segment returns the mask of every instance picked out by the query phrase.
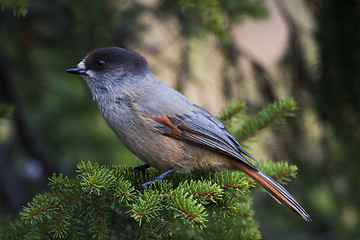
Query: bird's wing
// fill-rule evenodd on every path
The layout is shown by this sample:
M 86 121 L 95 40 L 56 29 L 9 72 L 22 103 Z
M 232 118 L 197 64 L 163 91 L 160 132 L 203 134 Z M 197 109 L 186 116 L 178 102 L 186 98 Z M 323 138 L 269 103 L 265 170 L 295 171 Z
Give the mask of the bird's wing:
M 225 127 L 224 124 L 201 107 L 194 105 L 193 111 L 186 114 L 181 114 L 153 116 L 148 117 L 153 120 L 155 124 L 155 128 L 162 134 L 181 140 L 186 141 L 192 144 L 199 145 L 232 157 L 240 161 L 253 168 L 256 168 L 242 155 L 245 155 L 256 161 L 250 154 L 245 151 Z

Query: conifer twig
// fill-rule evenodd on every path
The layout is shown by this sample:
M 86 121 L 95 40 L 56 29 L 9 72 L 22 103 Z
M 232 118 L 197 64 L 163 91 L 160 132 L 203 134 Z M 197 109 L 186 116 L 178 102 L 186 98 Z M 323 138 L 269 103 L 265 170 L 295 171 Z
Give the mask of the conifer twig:
M 253 117 L 246 119 L 240 128 L 236 129 L 233 133 L 234 137 L 238 140 L 241 145 L 246 141 L 257 136 L 261 132 L 265 129 L 274 127 L 280 124 L 285 124 L 285 117 L 292 117 L 294 116 L 293 112 L 298 109 L 295 102 L 293 99 L 280 99 L 274 103 L 269 105 L 264 109 L 258 113 Z

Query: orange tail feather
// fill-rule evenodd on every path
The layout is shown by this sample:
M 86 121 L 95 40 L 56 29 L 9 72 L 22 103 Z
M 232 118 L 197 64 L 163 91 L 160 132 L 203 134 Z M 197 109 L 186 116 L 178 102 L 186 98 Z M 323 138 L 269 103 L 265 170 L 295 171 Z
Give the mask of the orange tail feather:
M 312 221 L 309 215 L 291 195 L 287 190 L 274 180 L 258 169 L 251 167 L 237 161 L 233 161 L 232 164 L 240 170 L 246 174 L 261 186 L 277 201 L 281 204 L 282 202 L 295 212 L 306 221 Z

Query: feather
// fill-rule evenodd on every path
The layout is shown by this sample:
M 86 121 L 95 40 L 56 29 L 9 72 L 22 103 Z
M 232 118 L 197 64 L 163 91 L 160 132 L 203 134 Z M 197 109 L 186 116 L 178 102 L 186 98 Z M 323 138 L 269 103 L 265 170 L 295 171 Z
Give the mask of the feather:
M 288 191 L 274 180 L 258 169 L 256 170 L 247 166 L 246 165 L 233 160 L 233 164 L 238 167 L 237 168 L 243 172 L 256 182 L 261 186 L 279 203 L 283 203 L 296 213 L 306 221 L 312 221 L 309 215 L 292 196 Z

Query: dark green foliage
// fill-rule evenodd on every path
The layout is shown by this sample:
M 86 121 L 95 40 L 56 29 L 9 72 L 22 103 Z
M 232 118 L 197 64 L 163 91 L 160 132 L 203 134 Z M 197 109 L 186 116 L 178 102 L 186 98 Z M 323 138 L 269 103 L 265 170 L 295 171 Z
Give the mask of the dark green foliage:
M 0 103 L 0 119 L 3 118 L 9 118 L 13 115 L 14 109 L 14 107 L 12 105 L 3 103 Z
M 240 115 L 244 115 L 246 110 L 246 104 L 243 102 L 239 102 L 234 100 L 228 104 L 222 109 L 221 110 L 218 116 L 219 120 L 221 120 L 229 129 L 232 120 L 235 118 L 239 119 L 242 116 Z
M 107 239 L 111 236 L 115 238 L 122 238 L 122 234 L 127 231 L 129 240 L 139 235 L 146 239 L 160 236 L 165 237 L 172 236 L 177 239 L 198 237 L 202 238 L 209 237 L 213 239 L 226 236 L 227 239 L 260 239 L 258 225 L 253 219 L 253 212 L 250 207 L 251 201 L 249 190 L 254 187 L 254 183 L 241 172 L 224 170 L 218 173 L 205 173 L 197 172 L 191 175 L 173 174 L 168 179 L 154 184 L 143 190 L 140 184 L 160 174 L 156 170 L 150 169 L 136 175 L 131 173 L 129 167 L 109 167 L 83 162 L 78 165 L 78 174 L 74 179 L 70 179 L 60 174 L 49 179 L 52 192 L 37 195 L 24 209 L 20 214 L 20 219 L 3 228 L 0 236 L 6 236 L 10 239 L 16 239 L 19 235 L 26 239 L 51 238 L 81 239 L 86 238 Z M 281 164 L 273 168 L 269 162 L 262 170 L 281 181 L 293 175 L 296 168 Z M 10 236 L 7 230 L 8 226 L 13 231 Z
M 143 189 L 142 184 L 161 174 L 152 168 L 136 174 L 130 172 L 131 168 L 118 166 L 110 167 L 89 162 L 81 162 L 77 167 L 77 175 L 71 179 L 61 174 L 51 176 L 49 185 L 53 191 L 35 196 L 31 203 L 28 203 L 20 214 L 21 218 L 9 224 L 4 224 L 0 230 L 0 238 L 14 239 L 139 239 L 171 238 L 178 239 L 261 239 L 258 223 L 253 219 L 254 212 L 251 208 L 252 199 L 249 193 L 256 186 L 253 181 L 240 171 L 223 170 L 217 173 L 206 173 L 195 170 L 190 174 L 174 173 L 164 180 L 153 184 Z M 247 118 L 244 114 L 246 107 L 244 103 L 233 102 L 221 111 L 220 116 L 225 123 L 235 126 L 232 122 L 235 118 L 243 118 L 245 123 L 252 121 L 256 123 L 253 131 L 257 132 L 280 122 L 294 110 L 296 104 L 291 100 L 279 100 L 251 118 Z M 288 181 L 290 177 L 295 177 L 297 166 L 290 166 L 286 163 L 273 163 L 268 161 L 263 165 L 259 166 L 263 171 L 278 181 L 283 183 Z M 238 133 L 243 132 L 243 137 L 248 135 L 248 128 L 240 128 Z
M 17 17 L 23 17 L 27 14 L 27 10 L 28 4 L 29 4 L 27 0 L 4 0 L 0 1 L 0 6 L 2 11 L 6 8 L 8 8 L 12 10 L 13 11 L 13 15 Z
M 207 28 L 217 36 L 223 42 L 229 42 L 229 27 L 226 23 L 226 18 L 229 17 L 233 19 L 238 21 L 243 19 L 246 15 L 250 16 L 255 19 L 263 19 L 268 17 L 268 11 L 264 4 L 260 1 L 238 0 L 227 0 L 223 1 L 215 0 L 180 0 L 179 4 L 183 13 L 189 17 L 194 16 L 196 17 L 196 22 L 200 18 Z
M 294 112 L 297 108 L 295 101 L 292 99 L 281 99 L 276 102 L 269 105 L 261 111 L 252 117 L 246 117 L 244 114 L 246 108 L 245 104 L 234 101 L 228 105 L 220 111 L 219 119 L 223 121 L 238 141 L 242 144 L 246 141 L 256 137 L 260 134 L 262 130 L 275 127 L 280 124 L 285 124 L 285 118 L 294 116 Z M 232 120 L 230 123 L 230 119 Z
M 280 100 L 270 105 L 261 111 L 255 116 L 251 118 L 246 119 L 240 128 L 237 128 L 234 132 L 233 130 L 233 134 L 242 144 L 242 142 L 250 139 L 257 136 L 264 129 L 273 127 L 279 124 L 283 124 L 286 117 L 292 117 L 294 116 L 293 112 L 297 109 L 295 101 L 292 99 L 280 99 Z

